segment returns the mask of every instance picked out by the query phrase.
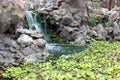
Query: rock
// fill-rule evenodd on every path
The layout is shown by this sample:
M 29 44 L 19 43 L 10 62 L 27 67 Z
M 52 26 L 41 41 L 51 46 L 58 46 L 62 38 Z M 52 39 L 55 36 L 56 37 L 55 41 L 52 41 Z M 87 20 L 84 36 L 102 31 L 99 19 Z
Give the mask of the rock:
M 0 64 L 1 66 L 4 62 L 4 57 L 3 59 L 2 55 L 0 55 Z
M 30 55 L 29 55 L 24 58 L 25 61 L 31 61 L 35 62 L 38 61 L 37 56 L 34 54 Z
M 71 17 L 69 16 L 65 16 L 64 18 L 63 16 L 62 24 L 66 26 L 69 26 L 73 21 Z
M 25 8 L 26 10 L 30 10 L 34 9 L 34 6 L 32 2 L 26 2 L 25 4 Z
M 14 48 L 10 46 L 10 52 L 15 53 L 16 53 L 17 51 L 19 51 Z
M 24 57 L 22 53 L 16 53 L 15 56 L 16 59 L 22 59 L 21 62 L 23 59 Z
M 43 39 L 37 39 L 33 41 L 34 45 L 41 47 L 44 47 L 46 43 L 47 42 Z
M 105 28 L 109 33 L 113 31 L 113 27 L 105 27 Z
M 89 25 L 82 25 L 81 27 L 80 25 L 80 30 L 79 31 L 80 35 L 86 36 L 90 31 L 89 27 L 87 26 Z
M 39 33 L 35 34 L 31 34 L 30 36 L 34 39 L 44 38 L 44 35 L 42 34 L 37 34 Z
M 24 34 L 29 35 L 38 34 L 37 31 L 30 30 L 26 29 L 16 29 L 16 34 Z
M 75 21 L 73 21 L 70 26 L 73 27 L 79 27 L 80 23 L 79 25 L 79 22 Z
M 16 34 L 30 34 L 31 32 L 27 29 L 16 29 Z
M 60 14 L 63 16 L 65 16 L 67 13 L 66 9 L 60 9 Z
M 77 37 L 77 39 L 75 39 L 74 43 L 77 44 L 85 44 L 86 42 L 82 36 L 78 36 L 80 37 Z
M 33 38 L 38 38 L 36 39 L 40 38 L 43 38 L 45 36 L 43 34 L 37 33 L 37 31 L 30 30 L 26 29 L 16 29 L 16 37 L 18 37 L 22 34 L 25 34 L 31 36 Z
M 10 52 L 8 51 L 0 51 L 0 56 L 1 54 L 3 58 L 11 58 L 9 57 L 13 58 L 14 56 L 14 54 L 10 54 Z
M 119 41 L 120 41 L 120 34 L 119 36 L 115 36 L 114 40 Z
M 21 50 L 20 50 L 24 56 L 27 56 L 33 54 L 31 53 L 35 53 L 34 49 L 35 48 L 37 48 L 33 46 L 28 46 L 30 47 L 21 48 Z M 34 48 L 33 48 L 33 47 L 34 47 Z
M 120 33 L 120 26 L 115 22 L 114 21 L 113 33 L 115 36 L 119 35 Z
M 43 49 L 45 48 L 45 44 L 42 48 L 41 45 L 39 48 L 39 45 L 35 44 L 37 45 L 32 45 L 28 47 L 22 48 L 20 50 L 24 56 L 28 56 L 32 54 L 40 53 L 40 54 L 44 52 Z
M 98 24 L 96 28 L 96 32 L 98 33 L 98 37 L 97 35 L 96 39 L 101 40 L 105 40 L 107 35 L 107 31 L 105 29 L 102 24 Z
M 25 34 L 21 34 L 19 38 L 18 37 L 17 42 L 22 46 L 20 47 L 25 47 L 29 46 L 33 43 L 33 39 L 29 36 Z
M 52 10 L 54 11 L 50 14 L 59 15 L 60 15 L 60 11 L 58 10 Z
M 98 35 L 98 33 L 97 32 L 93 30 L 92 32 L 91 30 L 91 36 L 97 37 Z
M 23 29 L 24 25 L 24 23 L 23 22 L 19 22 L 16 26 L 16 29 Z
M 34 54 L 35 57 L 34 58 L 37 58 L 37 61 L 41 61 L 39 60 L 43 58 L 38 58 L 38 55 L 47 55 L 46 49 L 45 48 L 45 44 L 46 44 L 45 40 L 41 39 L 36 39 L 34 40 L 29 36 L 25 34 L 21 34 L 19 38 L 18 37 L 17 41 L 13 39 L 8 36 L 4 35 L 0 35 L 0 65 L 8 66 L 8 65 L 13 63 L 16 62 L 20 63 L 21 62 L 25 60 L 24 58 Z M 33 58 L 32 56 L 30 57 Z
M 80 23 L 81 23 L 81 19 L 80 15 L 76 13 L 76 14 L 73 15 L 74 19 L 78 21 Z
M 0 44 L 0 49 L 1 51 L 8 50 L 10 49 L 7 47 L 6 48 L 4 44 Z
M 0 64 L 4 65 L 5 66 L 9 65 L 9 64 L 14 62 L 15 61 L 14 56 L 14 55 L 19 49 L 19 47 L 15 41 L 9 37 L 8 37 L 4 35 L 0 36 L 0 43 L 1 41 L 0 46 Z M 1 37 L 2 37 L 2 38 L 1 39 Z M 18 49 L 18 50 L 17 51 L 17 49 Z
M 63 18 L 59 15 L 53 15 L 53 19 L 54 17 L 55 21 L 58 21 L 62 19 Z
M 68 7 L 71 14 L 76 14 L 74 13 L 78 12 L 78 10 L 74 8 L 70 7 Z
M 70 33 L 80 30 L 77 28 L 67 27 L 63 28 L 68 31 Z
M 48 56 L 49 55 L 45 53 L 39 54 L 41 53 L 35 53 L 37 54 L 32 54 L 24 58 L 24 60 L 36 62 L 40 61 L 38 62 L 44 62 Z
M 6 44 L 14 48 L 15 49 L 19 49 L 19 47 L 17 43 L 17 42 L 10 38 L 5 38 L 4 41 L 5 41 L 4 44 Z
M 61 34 L 60 34 L 62 38 L 66 38 L 64 39 L 69 40 L 71 41 L 75 39 L 76 32 L 80 30 L 77 28 L 68 27 L 64 27 L 62 30 Z
M 0 5 L 0 10 L 1 8 L 0 13 L 0 26 L 1 24 L 0 29 L 0 33 L 7 32 L 7 31 L 11 32 L 15 29 L 15 25 L 17 25 L 17 23 L 23 20 L 25 13 L 24 7 L 23 0 L 1 0 Z
M 12 63 L 15 62 L 15 59 L 11 58 L 5 58 L 4 60 L 4 64 L 2 65 L 7 66 Z

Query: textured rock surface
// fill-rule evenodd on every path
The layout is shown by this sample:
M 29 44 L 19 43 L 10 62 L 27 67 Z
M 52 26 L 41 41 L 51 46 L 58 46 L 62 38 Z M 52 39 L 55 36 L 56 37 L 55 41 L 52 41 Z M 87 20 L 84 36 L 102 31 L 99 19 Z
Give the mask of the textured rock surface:
M 18 43 L 22 46 L 20 47 L 26 47 L 31 45 L 33 41 L 32 37 L 29 36 L 25 34 L 21 34 L 19 38 L 17 39 Z
M 82 28 L 82 24 L 83 25 L 87 23 L 87 16 L 88 18 L 87 10 L 86 1 L 84 0 L 35 0 L 33 1 L 25 0 L 26 2 L 25 6 L 26 5 L 29 3 L 29 7 L 25 7 L 29 10 L 36 10 L 34 9 L 47 12 L 49 17 L 47 17 L 51 20 L 50 23 L 50 28 L 52 28 L 53 30 L 54 26 L 53 25 L 57 26 L 57 30 L 54 31 L 58 31 L 58 29 L 60 33 L 59 35 L 63 38 L 68 41 L 75 41 L 75 39 L 78 39 L 76 38 L 82 35 L 82 32 L 80 35 L 80 30 L 83 31 L 86 29 L 83 30 Z M 37 6 L 37 7 L 35 6 L 36 4 Z
M 14 29 L 15 31 L 15 27 L 19 21 L 22 21 L 24 17 L 24 12 L 25 14 L 24 10 L 25 12 L 24 8 L 25 10 L 24 5 L 22 0 L 0 0 L 0 33 L 2 33 L 7 31 L 11 31 L 11 33 Z
M 53 32 L 56 31 L 58 31 L 60 36 L 61 37 L 65 39 L 67 41 L 77 43 L 83 44 L 84 43 L 89 42 L 93 40 L 104 40 L 108 39 L 115 40 L 119 40 L 119 23 L 120 19 L 119 14 L 119 9 L 120 8 L 116 7 L 109 11 L 109 10 L 105 8 L 101 8 L 100 5 L 100 4 L 95 3 L 95 4 L 88 2 L 88 7 L 85 0 L 45 0 L 36 0 L 32 1 L 26 0 L 25 1 L 29 2 L 29 7 L 28 9 L 32 10 L 36 9 L 38 10 L 47 12 L 49 17 L 47 17 L 51 20 L 50 23 L 50 28 L 53 29 L 54 29 Z M 114 23 L 114 27 L 109 25 L 106 23 L 104 22 L 107 22 L 107 19 L 104 20 L 106 21 L 102 21 L 105 23 L 105 25 L 99 24 L 95 27 L 90 27 L 87 25 L 88 13 L 88 8 L 89 8 L 91 12 L 95 12 L 96 14 L 101 15 L 101 19 L 104 19 L 105 17 L 110 16 L 114 22 L 115 21 L 117 22 L 115 23 Z M 96 6 L 96 9 L 92 8 L 94 4 L 95 8 Z M 57 29 L 55 30 L 54 27 L 55 29 L 57 25 Z M 40 3 L 35 3 L 38 1 Z M 34 5 L 38 4 L 37 5 L 37 6 Z
M 35 36 L 31 37 L 30 34 L 26 34 L 22 32 L 26 31 L 26 29 L 20 29 L 19 34 L 20 32 L 20 36 L 18 36 L 16 35 L 14 40 L 10 35 L 1 34 L 0 37 L 0 65 L 8 66 L 8 65 L 13 63 L 14 62 L 21 62 L 25 60 L 30 61 L 38 61 L 45 60 L 45 58 L 46 58 L 48 54 L 45 47 L 46 41 L 39 37 L 34 38 L 34 37 Z M 27 32 L 30 32 L 31 30 L 29 31 L 28 29 Z M 36 32 L 34 31 L 33 31 L 34 33 Z

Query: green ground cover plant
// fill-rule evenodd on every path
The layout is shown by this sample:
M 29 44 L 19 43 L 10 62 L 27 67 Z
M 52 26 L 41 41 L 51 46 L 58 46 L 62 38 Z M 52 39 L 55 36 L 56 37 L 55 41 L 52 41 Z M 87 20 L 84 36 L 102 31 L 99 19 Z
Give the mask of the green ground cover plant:
M 119 80 L 120 78 L 120 42 L 114 42 L 110 43 L 106 41 L 94 41 L 89 44 L 89 49 L 88 47 L 85 51 L 78 53 L 72 54 L 65 56 L 64 55 L 55 60 L 48 60 L 47 62 L 41 63 L 35 63 L 25 62 L 22 64 L 18 66 L 16 66 L 4 68 L 4 72 L 2 75 L 3 78 L 12 78 L 15 80 Z

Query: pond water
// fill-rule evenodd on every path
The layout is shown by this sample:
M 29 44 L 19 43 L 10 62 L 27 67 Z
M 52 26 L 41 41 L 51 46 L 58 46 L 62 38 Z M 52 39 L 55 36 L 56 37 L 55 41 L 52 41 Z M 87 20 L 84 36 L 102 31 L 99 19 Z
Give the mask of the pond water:
M 69 44 L 54 44 L 50 43 L 52 44 L 46 44 L 46 48 L 49 54 L 49 56 L 52 56 L 57 58 L 58 57 L 62 56 L 63 55 L 67 55 L 71 54 L 78 53 L 85 50 L 87 47 L 87 45 L 83 45 L 79 46 L 81 45 Z

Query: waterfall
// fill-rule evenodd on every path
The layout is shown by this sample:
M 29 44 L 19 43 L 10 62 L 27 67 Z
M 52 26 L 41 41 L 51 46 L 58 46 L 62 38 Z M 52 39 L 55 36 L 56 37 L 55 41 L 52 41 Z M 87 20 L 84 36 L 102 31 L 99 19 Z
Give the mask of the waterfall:
M 26 11 L 26 18 L 28 23 L 29 29 L 35 30 L 39 33 L 43 33 L 43 31 L 40 23 L 37 22 L 37 15 L 35 14 L 31 11 Z M 33 15 L 32 14 L 34 14 L 34 18 Z
M 49 44 L 51 41 L 51 40 L 48 34 L 47 33 L 47 24 L 45 16 L 45 13 L 44 16 L 42 16 L 44 20 L 43 19 L 44 24 L 43 27 L 41 23 L 37 21 L 37 17 L 42 17 L 36 14 L 38 13 L 36 13 L 32 11 L 26 11 L 26 18 L 28 23 L 29 29 L 35 30 L 36 31 L 40 34 L 44 34 L 45 35 L 45 39 Z
M 55 44 L 51 43 L 51 40 L 48 34 L 47 33 L 47 26 L 46 15 L 43 13 L 40 14 L 44 14 L 42 15 L 37 15 L 40 13 L 37 13 L 30 11 L 26 11 L 26 17 L 28 24 L 29 29 L 36 30 L 38 33 L 46 35 L 45 36 L 45 40 L 49 43 L 46 44 L 46 48 L 49 54 L 51 54 L 55 55 L 56 53 L 56 56 L 61 55 L 65 55 L 77 52 L 82 52 L 80 51 L 84 50 L 82 47 L 75 45 L 74 46 L 63 44 L 64 45 L 60 44 Z M 40 18 L 41 21 L 37 21 L 37 18 Z M 42 21 L 44 25 L 41 24 Z

